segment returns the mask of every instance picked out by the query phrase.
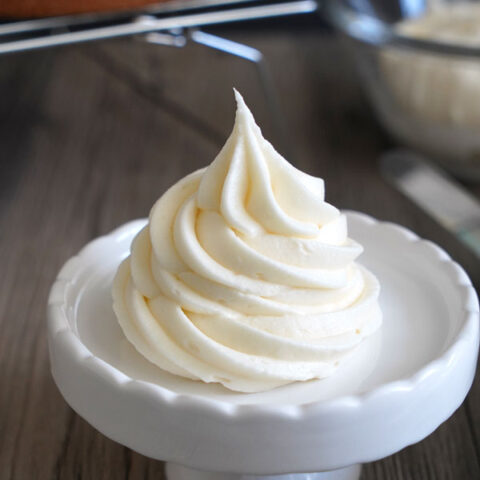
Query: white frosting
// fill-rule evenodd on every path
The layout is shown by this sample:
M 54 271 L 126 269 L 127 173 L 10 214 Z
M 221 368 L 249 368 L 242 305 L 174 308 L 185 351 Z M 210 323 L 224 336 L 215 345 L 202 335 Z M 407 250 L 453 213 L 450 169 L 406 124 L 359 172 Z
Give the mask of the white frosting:
M 207 382 L 219 382 L 229 389 L 246 392 L 262 391 L 295 381 L 301 381 L 328 376 L 362 339 L 376 330 L 381 324 L 381 313 L 378 304 L 379 285 L 374 276 L 353 261 L 363 251 L 360 245 L 347 237 L 346 217 L 324 200 L 324 181 L 297 170 L 281 157 L 264 138 L 240 95 L 236 92 L 238 107 L 233 131 L 220 153 L 208 168 L 192 173 L 171 187 L 152 207 L 148 224 L 133 241 L 130 256 L 119 267 L 113 286 L 114 309 L 125 335 L 138 351 L 154 364 L 174 374 Z
M 441 125 L 475 130 L 478 145 L 478 130 L 480 123 L 480 62 L 477 58 L 470 59 L 394 49 L 387 49 L 381 53 L 381 70 L 398 105 L 417 118 Z M 399 23 L 396 29 L 402 35 L 452 44 L 480 47 L 480 3 L 464 3 L 440 6 L 427 12 L 424 16 Z

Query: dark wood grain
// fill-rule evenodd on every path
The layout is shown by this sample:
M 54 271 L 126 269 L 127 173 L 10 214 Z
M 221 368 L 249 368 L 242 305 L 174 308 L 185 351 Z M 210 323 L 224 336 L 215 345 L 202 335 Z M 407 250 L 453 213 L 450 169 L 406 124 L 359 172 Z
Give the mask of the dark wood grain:
M 133 218 L 145 216 L 153 202 L 170 185 L 186 173 L 211 162 L 229 131 L 233 118 L 232 85 L 242 91 L 268 138 L 276 139 L 253 64 L 194 45 L 180 50 L 157 47 L 133 41 L 120 41 L 0 58 L 0 424 L 0 479 L 163 479 L 163 465 L 129 450 L 98 433 L 70 409 L 58 393 L 49 373 L 45 326 L 45 306 L 49 288 L 61 264 L 89 240 Z M 397 222 L 440 244 L 466 268 L 476 284 L 480 286 L 480 264 L 457 241 L 389 186 L 379 175 L 375 159 L 390 143 L 376 121 L 364 97 L 354 71 L 336 39 L 311 29 L 293 32 L 277 29 L 268 32 L 235 30 L 226 34 L 260 48 L 267 56 L 285 116 L 293 162 L 302 169 L 326 179 L 328 200 L 340 207 L 360 210 L 385 220 Z M 478 377 L 465 404 L 428 439 L 384 460 L 364 466 L 363 480 L 400 480 L 480 479 L 480 383 Z

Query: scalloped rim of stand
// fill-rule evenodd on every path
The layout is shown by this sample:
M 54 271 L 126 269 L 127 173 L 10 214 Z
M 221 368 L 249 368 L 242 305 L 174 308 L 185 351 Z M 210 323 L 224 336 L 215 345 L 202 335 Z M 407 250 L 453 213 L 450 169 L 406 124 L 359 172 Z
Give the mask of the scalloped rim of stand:
M 64 308 L 68 287 L 74 283 L 86 257 L 86 252 L 105 240 L 118 242 L 133 229 L 140 228 L 146 223 L 146 219 L 136 220 L 126 223 L 109 233 L 90 242 L 75 256 L 69 259 L 62 267 L 51 289 L 48 301 L 48 327 L 52 338 L 65 343 L 79 367 L 94 368 L 96 372 L 119 391 L 132 390 L 172 406 L 185 407 L 206 408 L 226 417 L 253 418 L 260 416 L 291 418 L 301 418 L 313 414 L 334 412 L 340 409 L 350 411 L 360 409 L 372 402 L 376 402 L 400 392 L 408 393 L 415 389 L 427 379 L 454 364 L 464 345 L 477 329 L 479 308 L 477 295 L 468 276 L 460 265 L 453 261 L 444 250 L 432 242 L 422 239 L 409 229 L 390 222 L 381 222 L 363 213 L 347 211 L 347 216 L 372 228 L 388 229 L 403 241 L 415 244 L 414 248 L 422 248 L 422 253 L 444 270 L 464 300 L 462 309 L 463 317 L 460 330 L 450 345 L 443 354 L 427 364 L 410 377 L 386 383 L 362 394 L 341 396 L 336 399 L 295 405 L 281 404 L 268 405 L 246 404 L 235 404 L 196 395 L 180 394 L 155 384 L 133 379 L 116 368 L 95 356 L 82 342 L 70 325 Z

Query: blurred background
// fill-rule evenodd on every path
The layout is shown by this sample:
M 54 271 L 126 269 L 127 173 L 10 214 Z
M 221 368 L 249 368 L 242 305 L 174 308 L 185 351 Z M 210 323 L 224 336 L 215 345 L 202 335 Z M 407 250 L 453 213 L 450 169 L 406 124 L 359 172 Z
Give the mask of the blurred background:
M 476 233 L 480 217 L 477 210 L 480 122 L 480 2 L 377 1 L 285 2 L 232 2 L 222 10 L 302 4 L 302 13 L 205 26 L 200 19 L 184 28 L 176 24 L 155 34 L 147 31 L 149 22 L 220 11 L 213 1 L 204 8 L 186 8 L 190 2 L 178 0 L 167 10 L 140 7 L 98 15 L 51 21 L 51 13 L 71 13 L 60 0 L 53 5 L 61 11 L 28 10 L 43 2 L 8 2 L 0 5 L 0 306 L 0 479 L 95 478 L 163 478 L 163 466 L 105 438 L 69 409 L 50 378 L 45 330 L 45 306 L 49 288 L 62 264 L 90 240 L 131 219 L 147 216 L 152 203 L 171 185 L 187 173 L 211 163 L 232 129 L 235 109 L 232 88 L 240 90 L 265 135 L 289 161 L 302 170 L 325 179 L 327 200 L 339 208 L 363 211 L 382 220 L 394 221 L 441 245 L 467 270 L 476 285 L 480 284 L 480 267 L 475 245 L 461 240 L 463 229 Z M 428 439 L 384 460 L 364 466 L 362 479 L 480 479 L 480 386 L 477 380 L 465 404 Z M 398 145 L 420 154 L 449 175 L 454 175 L 472 209 L 461 225 L 437 218 L 401 193 L 392 178 L 405 168 L 388 173 L 379 163 L 380 156 Z M 95 40 L 95 36 L 109 37 L 108 27 L 130 32 L 131 24 L 142 27 L 133 35 Z M 456 3 L 469 3 L 472 10 L 446 10 Z

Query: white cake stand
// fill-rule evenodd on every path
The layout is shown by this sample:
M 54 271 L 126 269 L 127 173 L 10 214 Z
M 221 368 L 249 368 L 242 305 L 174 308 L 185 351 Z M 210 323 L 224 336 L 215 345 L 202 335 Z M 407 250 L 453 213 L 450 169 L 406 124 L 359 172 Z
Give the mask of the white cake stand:
M 385 322 L 380 332 L 363 343 L 351 359 L 332 378 L 291 385 L 260 394 L 237 394 L 217 385 L 185 380 L 161 371 L 139 355 L 123 336 L 112 310 L 110 288 L 116 267 L 129 251 L 130 241 L 146 220 L 134 221 L 92 242 L 65 264 L 52 288 L 48 308 L 48 331 L 52 373 L 60 391 L 75 411 L 106 436 L 147 456 L 166 461 L 169 480 L 268 480 L 353 480 L 359 477 L 361 463 L 380 459 L 426 437 L 454 412 L 464 400 L 473 380 L 479 343 L 478 299 L 467 275 L 442 249 L 399 226 L 380 222 L 359 213 L 348 213 L 351 236 L 366 247 L 360 261 L 377 275 L 382 285 L 381 302 Z

